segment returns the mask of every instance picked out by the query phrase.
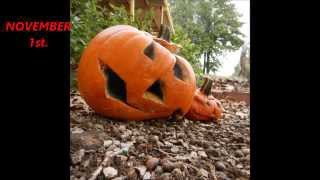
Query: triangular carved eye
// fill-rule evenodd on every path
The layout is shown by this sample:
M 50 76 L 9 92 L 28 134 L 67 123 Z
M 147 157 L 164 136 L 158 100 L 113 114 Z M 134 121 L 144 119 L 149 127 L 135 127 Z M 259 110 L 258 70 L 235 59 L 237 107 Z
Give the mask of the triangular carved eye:
M 154 48 L 154 44 L 152 41 L 144 50 L 144 54 L 148 57 L 149 57 L 150 60 L 154 60 L 155 56 Z
M 176 62 L 174 66 L 174 74 L 178 79 L 183 80 L 182 68 L 180 66 L 176 60 Z
M 175 77 L 183 81 L 185 81 L 184 73 L 183 69 L 185 68 L 181 67 L 184 65 L 181 66 L 181 61 L 176 55 L 175 57 L 176 61 L 173 69 Z
M 124 81 L 110 68 L 103 64 L 104 63 L 100 61 L 100 67 L 106 79 L 106 93 L 114 98 L 115 98 L 126 103 L 127 99 L 126 94 L 126 85 Z
M 147 90 L 144 94 L 144 98 L 147 99 L 154 101 L 158 103 L 163 103 L 163 93 L 162 89 L 163 83 L 159 80 L 158 80 L 154 82 Z

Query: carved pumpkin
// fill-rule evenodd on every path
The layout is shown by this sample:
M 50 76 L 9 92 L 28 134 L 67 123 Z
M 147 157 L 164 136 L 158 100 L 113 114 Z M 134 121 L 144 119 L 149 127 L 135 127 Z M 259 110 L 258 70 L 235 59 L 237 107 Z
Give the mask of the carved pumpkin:
M 78 71 L 78 86 L 80 93 L 89 106 L 98 113 L 115 119 L 136 120 L 142 120 L 154 118 L 161 118 L 168 117 L 174 113 L 185 115 L 190 108 L 196 88 L 195 81 L 195 76 L 191 65 L 183 58 L 173 53 L 175 50 L 170 42 L 152 36 L 148 33 L 140 31 L 133 27 L 126 25 L 118 25 L 109 28 L 99 33 L 88 45 L 84 51 L 81 58 Z
M 219 117 L 220 118 L 223 111 L 223 108 L 218 100 L 211 95 L 211 90 L 213 81 L 207 77 L 206 77 L 204 82 L 201 88 L 196 90 L 193 102 L 191 107 L 188 113 L 186 114 L 186 118 L 192 120 L 209 121 L 213 121 L 219 123 L 220 121 Z

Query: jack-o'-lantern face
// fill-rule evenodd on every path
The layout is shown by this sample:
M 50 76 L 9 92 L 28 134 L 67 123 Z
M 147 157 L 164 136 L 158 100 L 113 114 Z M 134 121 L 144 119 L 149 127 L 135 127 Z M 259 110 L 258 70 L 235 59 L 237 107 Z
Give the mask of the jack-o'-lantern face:
M 174 54 L 158 42 L 149 34 L 127 25 L 118 25 L 107 29 L 98 34 L 89 44 L 82 55 L 78 73 L 78 86 L 81 94 L 90 107 L 100 114 L 116 119 L 139 120 L 154 118 L 168 117 L 175 112 L 179 112 L 183 115 L 186 114 L 190 107 L 196 87 L 195 84 L 195 75 L 189 63 L 184 59 Z

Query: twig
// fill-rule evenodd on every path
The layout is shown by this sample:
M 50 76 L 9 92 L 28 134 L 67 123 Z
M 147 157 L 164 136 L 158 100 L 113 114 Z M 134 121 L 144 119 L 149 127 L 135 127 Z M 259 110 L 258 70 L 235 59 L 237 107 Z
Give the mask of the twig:
M 228 144 L 228 146 L 247 146 L 247 144 L 243 143 L 236 143 L 232 144 Z
M 101 172 L 103 168 L 104 167 L 100 166 L 93 172 L 95 173 L 92 173 L 91 178 L 88 180 L 95 180 L 97 177 Z
M 171 154 L 173 156 L 176 154 L 169 153 L 157 148 L 154 148 L 154 150 L 158 151 L 163 154 L 164 154 L 169 157 L 171 157 Z
M 199 172 L 199 169 L 196 167 L 190 164 L 186 164 L 187 167 L 190 168 L 191 168 L 197 172 Z
M 123 151 L 123 149 L 121 149 L 121 150 L 107 154 L 106 152 L 106 155 L 104 159 L 100 165 L 92 174 L 90 179 L 88 180 L 96 180 L 96 179 L 103 169 L 103 167 L 107 165 L 107 164 L 110 160 L 112 158 L 117 155 L 121 154 Z
M 116 155 L 120 154 L 121 152 L 121 150 L 119 151 L 108 154 L 107 153 L 104 159 L 100 165 L 92 174 L 90 179 L 88 180 L 95 180 L 97 177 L 101 172 L 104 166 L 106 166 L 106 165 L 110 159 Z

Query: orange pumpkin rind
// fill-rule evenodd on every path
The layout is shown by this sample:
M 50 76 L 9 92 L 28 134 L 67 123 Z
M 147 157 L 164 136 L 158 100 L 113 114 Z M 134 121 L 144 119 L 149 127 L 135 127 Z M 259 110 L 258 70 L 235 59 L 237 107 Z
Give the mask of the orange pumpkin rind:
M 212 122 L 220 123 L 220 119 L 223 111 L 223 108 L 218 100 L 211 95 L 211 90 L 213 81 L 209 78 L 205 76 L 205 80 L 201 88 L 196 90 L 193 102 L 191 107 L 189 111 L 186 115 L 186 119 L 187 118 L 191 120 L 206 121 L 214 121 Z
M 127 25 L 118 25 L 108 28 L 101 32 L 94 38 L 90 41 L 81 58 L 78 71 L 78 87 L 81 95 L 89 106 L 95 111 L 101 115 L 115 119 L 134 120 L 143 120 L 168 117 L 173 113 L 178 111 L 184 116 L 190 108 L 196 88 L 195 83 L 195 76 L 190 64 L 183 58 L 174 54 L 164 46 L 165 42 L 159 43 L 149 34 Z M 169 47 L 173 44 L 168 43 Z

